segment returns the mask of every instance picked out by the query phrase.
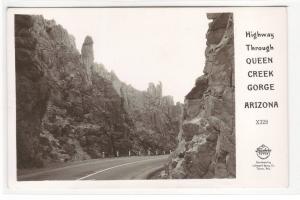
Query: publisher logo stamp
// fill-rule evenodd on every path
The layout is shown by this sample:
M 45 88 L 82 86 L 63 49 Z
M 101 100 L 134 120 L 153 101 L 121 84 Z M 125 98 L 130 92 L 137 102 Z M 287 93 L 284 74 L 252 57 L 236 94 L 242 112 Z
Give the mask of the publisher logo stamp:
M 272 150 L 267 146 L 263 144 L 258 147 L 257 147 L 255 151 L 258 158 L 260 158 L 260 160 L 258 160 L 251 166 L 257 169 L 256 170 L 264 171 L 268 171 L 272 169 L 272 168 L 276 166 L 269 160 L 266 159 L 269 158 Z
M 266 159 L 270 156 L 271 150 L 270 148 L 263 144 L 257 148 L 256 151 L 257 156 L 261 159 Z

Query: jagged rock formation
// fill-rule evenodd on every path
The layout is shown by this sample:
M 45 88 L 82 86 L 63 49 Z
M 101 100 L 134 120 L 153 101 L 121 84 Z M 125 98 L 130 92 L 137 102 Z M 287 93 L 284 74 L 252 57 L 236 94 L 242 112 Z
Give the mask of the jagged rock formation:
M 160 82 L 156 85 L 150 82 L 146 91 L 140 91 L 121 81 L 119 79 L 114 72 L 108 72 L 102 64 L 97 64 L 95 63 L 92 68 L 101 76 L 106 78 L 111 81 L 116 91 L 122 98 L 124 103 L 124 107 L 130 117 L 133 121 L 135 129 L 134 130 L 134 136 L 135 140 L 133 148 L 133 151 L 145 154 L 150 150 L 153 154 L 157 149 L 159 153 L 168 152 L 176 147 L 176 136 L 179 130 L 179 123 L 181 119 L 182 106 L 179 102 L 175 104 L 172 96 L 162 96 L 162 83 Z
M 15 15 L 16 90 L 17 122 L 17 168 L 41 167 L 53 162 L 62 162 L 102 157 L 104 151 L 106 156 L 114 156 L 118 150 L 120 156 L 127 153 L 130 148 L 134 152 L 143 151 L 149 148 L 161 150 L 172 148 L 161 144 L 167 140 L 174 141 L 171 145 L 175 145 L 175 137 L 178 127 L 179 104 L 175 106 L 170 97 L 162 97 L 162 88 L 152 97 L 152 92 L 140 91 L 120 81 L 113 72 L 107 72 L 103 65 L 94 63 L 93 46 L 93 41 L 91 37 L 87 36 L 81 49 L 81 55 L 76 48 L 75 39 L 65 29 L 51 20 L 46 20 L 41 16 Z
M 154 83 L 149 83 L 149 85 L 147 91 L 148 94 L 153 97 L 160 98 L 162 97 L 162 83 L 160 82 L 156 87 Z
M 209 28 L 207 32 L 207 45 L 205 53 L 206 61 L 203 75 L 196 80 L 195 86 L 186 96 L 184 107 L 183 120 L 178 137 L 179 143 L 176 149 L 171 156 L 165 171 L 165 177 L 174 178 L 234 178 L 236 173 L 235 160 L 235 138 L 234 77 L 234 47 L 233 24 L 233 17 L 231 13 L 213 13 L 206 16 L 212 20 L 209 24 Z
M 102 157 L 102 152 L 112 155 L 116 150 L 116 145 L 127 150 L 132 142 L 130 136 L 133 125 L 131 121 L 123 108 L 122 100 L 113 87 L 111 82 L 94 73 L 90 70 L 93 59 L 91 38 L 87 37 L 82 49 L 82 55 L 76 50 L 74 39 L 67 31 L 53 21 L 44 20 L 42 16 L 15 15 L 16 74 L 17 108 L 17 138 L 18 168 L 29 167 L 38 167 L 54 161 L 68 161 Z
M 84 41 L 83 45 L 81 49 L 81 59 L 83 63 L 84 66 L 86 67 L 87 75 L 89 82 L 91 81 L 91 74 L 92 66 L 94 62 L 93 44 L 93 41 L 91 37 L 89 36 L 87 36 Z

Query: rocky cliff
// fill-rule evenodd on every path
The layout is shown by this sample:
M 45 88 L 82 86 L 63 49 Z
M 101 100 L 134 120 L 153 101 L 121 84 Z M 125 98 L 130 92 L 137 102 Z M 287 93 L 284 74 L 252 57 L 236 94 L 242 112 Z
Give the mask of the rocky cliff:
M 149 149 L 152 154 L 157 152 L 159 153 L 168 152 L 176 147 L 177 142 L 176 139 L 179 128 L 179 123 L 181 119 L 182 109 L 182 104 L 178 102 L 175 104 L 172 96 L 163 96 L 163 86 L 161 82 L 156 85 L 150 82 L 146 91 L 140 91 L 121 81 L 119 79 L 114 72 L 108 72 L 102 64 L 94 63 L 93 68 L 99 75 L 111 81 L 115 90 L 122 98 L 124 104 L 124 108 L 134 123 L 134 137 L 135 139 L 133 149 L 135 153 L 147 154 Z
M 173 148 L 175 144 L 175 135 L 177 131 L 181 104 L 174 105 L 172 98 L 162 96 L 162 85 L 156 86 L 150 85 L 148 91 L 139 91 L 119 80 L 115 73 L 106 71 L 103 65 L 94 62 L 93 41 L 91 37 L 87 36 L 81 49 L 81 53 L 76 49 L 75 40 L 63 27 L 57 24 L 52 20 L 46 20 L 41 16 L 15 15 L 15 41 L 17 128 L 17 168 L 24 168 L 41 167 L 53 162 L 63 162 L 95 158 L 99 158 L 103 156 L 115 156 L 118 150 L 120 156 L 128 154 L 128 150 L 132 149 L 133 153 L 144 152 L 148 149 L 164 151 Z M 165 145 L 166 141 L 172 141 L 169 145 Z
M 195 87 L 186 95 L 184 107 L 183 119 L 178 137 L 179 143 L 176 149 L 170 157 L 169 162 L 164 173 L 164 177 L 175 178 L 232 178 L 236 176 L 235 145 L 235 105 L 234 100 L 235 96 L 234 87 L 234 46 L 233 23 L 233 17 L 231 13 L 212 13 L 206 15 L 211 21 L 206 35 L 207 43 L 205 54 L 206 61 L 203 75 L 196 80 Z

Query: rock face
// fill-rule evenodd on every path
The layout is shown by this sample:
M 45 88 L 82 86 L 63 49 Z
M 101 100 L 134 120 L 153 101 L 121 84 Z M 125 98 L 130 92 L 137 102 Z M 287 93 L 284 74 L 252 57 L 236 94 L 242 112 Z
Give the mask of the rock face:
M 127 154 L 128 150 L 132 150 L 133 154 L 149 149 L 153 151 L 157 149 L 161 151 L 170 149 L 175 146 L 175 135 L 179 127 L 180 104 L 174 105 L 172 97 L 163 97 L 161 83 L 157 88 L 149 87 L 148 91 L 139 91 L 120 81 L 113 72 L 107 72 L 103 65 L 94 63 L 93 44 L 93 39 L 87 35 L 80 52 L 76 49 L 75 40 L 65 29 L 51 20 L 46 20 L 41 16 L 15 15 L 16 92 L 17 120 L 17 168 L 24 168 L 41 167 L 53 162 L 62 162 L 111 156 L 115 156 L 118 150 L 120 156 Z M 162 142 L 171 141 L 169 147 Z
M 233 23 L 233 17 L 231 13 L 212 13 L 207 15 L 208 19 L 212 20 L 209 24 L 209 28 L 207 32 L 207 45 L 205 53 L 206 61 L 203 75 L 196 80 L 195 86 L 186 96 L 183 115 L 183 119 L 178 137 L 179 143 L 176 149 L 170 157 L 168 165 L 166 167 L 167 177 L 172 178 L 234 178 L 236 174 L 235 143 L 235 104 L 234 100 L 235 96 L 234 87 L 234 46 Z
M 176 136 L 179 130 L 182 111 L 182 106 L 179 102 L 175 104 L 172 96 L 162 96 L 162 89 L 163 87 L 161 82 L 156 85 L 150 82 L 146 91 L 140 91 L 121 81 L 119 79 L 113 72 L 108 72 L 102 64 L 94 64 L 93 69 L 101 76 L 106 78 L 111 81 L 116 91 L 123 98 L 124 107 L 134 124 L 134 137 L 135 139 L 133 149 L 135 153 L 147 154 L 149 149 L 152 154 L 157 152 L 159 153 L 168 152 L 176 147 Z
M 94 62 L 93 44 L 93 41 L 91 37 L 89 36 L 87 36 L 84 41 L 81 51 L 81 58 L 83 63 L 86 68 L 88 80 L 91 81 L 91 74 L 92 66 Z

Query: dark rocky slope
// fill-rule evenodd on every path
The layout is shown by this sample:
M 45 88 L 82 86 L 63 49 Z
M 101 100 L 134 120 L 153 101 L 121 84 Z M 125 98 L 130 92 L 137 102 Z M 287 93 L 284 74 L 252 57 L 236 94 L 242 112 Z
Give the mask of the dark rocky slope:
M 212 20 L 209 24 L 209 28 L 207 32 L 207 45 L 205 53 L 206 61 L 203 75 L 196 80 L 195 86 L 186 96 L 184 107 L 183 120 L 178 137 L 179 141 L 176 151 L 170 156 L 170 160 L 163 176 L 171 178 L 232 178 L 236 176 L 235 153 L 235 117 L 234 98 L 235 94 L 234 89 L 234 53 L 233 16 L 229 13 L 221 14 L 208 14 L 207 17 Z
M 156 85 L 150 82 L 147 91 L 140 91 L 125 83 L 119 80 L 115 73 L 107 71 L 102 64 L 97 64 L 95 63 L 92 68 L 101 76 L 111 81 L 116 91 L 122 98 L 124 102 L 124 107 L 130 117 L 133 121 L 135 129 L 134 130 L 134 135 L 135 139 L 133 149 L 137 153 L 148 154 L 149 149 L 153 155 L 157 149 L 159 153 L 168 152 L 176 147 L 177 141 L 176 139 L 178 134 L 182 111 L 182 105 L 178 101 L 175 106 L 173 96 L 162 96 L 162 82 Z
M 181 110 L 181 104 L 174 105 L 172 98 L 162 96 L 162 90 L 161 85 L 155 87 L 153 83 L 149 85 L 148 91 L 139 91 L 120 81 L 113 72 L 107 72 L 103 65 L 94 62 L 93 47 L 93 41 L 91 37 L 87 36 L 81 49 L 81 54 L 76 48 L 73 36 L 69 35 L 65 29 L 51 20 L 46 20 L 41 16 L 15 15 L 16 90 L 17 120 L 17 168 L 24 168 L 41 167 L 53 162 L 62 162 L 102 157 L 102 152 L 105 152 L 105 156 L 115 156 L 117 151 L 122 155 L 128 154 L 128 150 L 132 150 L 132 154 L 143 153 L 150 149 L 153 153 L 156 149 L 162 152 L 171 149 L 175 146 L 175 137 L 177 133 Z M 166 146 L 166 140 L 170 142 Z

